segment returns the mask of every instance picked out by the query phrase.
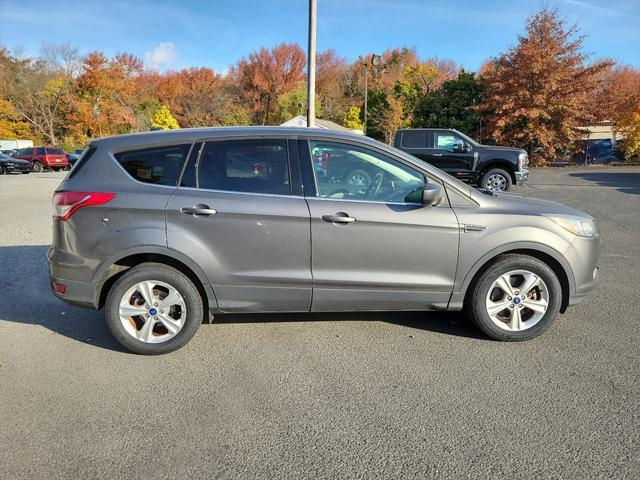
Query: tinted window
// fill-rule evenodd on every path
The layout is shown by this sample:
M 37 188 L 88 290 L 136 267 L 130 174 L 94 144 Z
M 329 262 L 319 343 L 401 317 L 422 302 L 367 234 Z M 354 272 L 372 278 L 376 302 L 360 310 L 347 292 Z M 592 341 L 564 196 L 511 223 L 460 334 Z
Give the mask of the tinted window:
M 425 148 L 427 145 L 427 131 L 409 131 L 402 133 L 402 146 L 409 148 Z
M 93 155 L 97 149 L 94 145 L 90 147 L 84 150 L 84 152 L 79 158 L 76 162 L 71 170 L 68 175 L 68 178 L 71 178 L 77 174 L 84 166 Z
M 37 148 L 36 151 L 36 155 L 45 155 L 45 148 Z
M 311 154 L 317 185 L 318 197 L 328 198 L 382 202 L 421 203 L 421 192 L 426 180 L 423 174 L 396 160 L 372 150 L 353 145 L 322 141 L 310 141 Z
M 201 155 L 198 167 L 198 186 L 202 188 L 228 191 L 286 195 L 290 194 L 290 187 L 288 163 L 288 153 L 286 140 L 276 140 L 257 139 L 253 140 L 236 140 L 209 142 L 205 145 Z
M 147 183 L 176 186 L 182 169 L 183 164 L 188 154 L 190 148 L 190 144 L 182 144 L 142 149 L 117 153 L 114 155 L 117 160 L 132 177 L 139 181 Z
M 47 147 L 46 150 L 47 154 L 58 155 L 64 155 L 64 151 L 58 148 L 53 148 Z

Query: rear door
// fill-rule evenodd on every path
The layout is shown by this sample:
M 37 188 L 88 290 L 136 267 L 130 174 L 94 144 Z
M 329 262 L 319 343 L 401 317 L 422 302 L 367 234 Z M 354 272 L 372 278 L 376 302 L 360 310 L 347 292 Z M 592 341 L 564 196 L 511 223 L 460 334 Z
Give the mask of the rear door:
M 198 152 L 193 156 L 183 175 L 180 186 L 166 207 L 168 247 L 183 252 L 202 267 L 214 290 L 220 310 L 229 312 L 308 311 L 311 303 L 310 236 L 309 210 L 302 194 L 296 143 L 282 137 L 209 140 L 198 143 Z M 294 167 L 290 169 L 290 157 L 294 158 Z
M 426 181 L 437 181 L 428 178 L 414 167 L 374 149 L 345 141 L 311 139 L 300 148 L 308 202 L 311 216 L 313 295 L 312 311 L 349 310 L 410 310 L 446 307 L 453 287 L 458 253 L 459 229 L 455 214 L 446 201 L 437 207 L 423 207 L 420 201 L 422 187 Z M 322 157 L 325 150 L 332 153 L 334 161 L 352 163 L 359 162 L 362 170 L 372 172 L 372 184 L 366 187 L 350 184 L 347 180 L 326 176 L 321 164 L 312 159 Z

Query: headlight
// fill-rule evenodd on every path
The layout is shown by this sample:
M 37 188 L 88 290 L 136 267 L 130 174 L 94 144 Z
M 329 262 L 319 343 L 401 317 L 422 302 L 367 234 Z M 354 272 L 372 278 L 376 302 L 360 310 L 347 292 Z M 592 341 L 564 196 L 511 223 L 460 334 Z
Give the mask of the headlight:
M 568 215 L 546 215 L 546 217 L 552 220 L 566 230 L 578 236 L 585 237 L 592 237 L 596 236 L 596 229 L 594 221 L 587 218 Z
M 529 160 L 528 158 L 528 154 L 526 153 L 520 153 L 518 157 L 518 162 L 519 170 L 524 170 L 528 169 Z

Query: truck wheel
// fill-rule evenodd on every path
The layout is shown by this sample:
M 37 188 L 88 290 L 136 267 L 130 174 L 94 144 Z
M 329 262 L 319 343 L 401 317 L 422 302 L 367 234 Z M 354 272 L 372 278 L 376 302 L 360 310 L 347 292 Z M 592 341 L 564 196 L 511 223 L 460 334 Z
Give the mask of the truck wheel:
M 203 320 L 203 300 L 196 287 L 187 276 L 175 269 L 159 263 L 142 263 L 123 274 L 113 285 L 109 291 L 105 305 L 106 318 L 109 329 L 119 343 L 134 353 L 149 355 L 164 354 L 181 348 L 192 338 Z
M 488 170 L 482 177 L 481 182 L 481 187 L 487 190 L 495 192 L 501 192 L 508 191 L 512 185 L 512 180 L 510 174 L 506 171 L 499 168 Z
M 41 163 L 36 161 L 34 161 L 32 166 L 33 172 L 39 173 L 43 171 L 43 167 Z
M 541 334 L 549 328 L 557 315 L 561 305 L 562 289 L 558 278 L 550 267 L 536 258 L 519 254 L 509 254 L 501 257 L 482 274 L 475 284 L 468 298 L 465 307 L 473 322 L 492 339 L 503 341 L 521 341 L 533 338 Z

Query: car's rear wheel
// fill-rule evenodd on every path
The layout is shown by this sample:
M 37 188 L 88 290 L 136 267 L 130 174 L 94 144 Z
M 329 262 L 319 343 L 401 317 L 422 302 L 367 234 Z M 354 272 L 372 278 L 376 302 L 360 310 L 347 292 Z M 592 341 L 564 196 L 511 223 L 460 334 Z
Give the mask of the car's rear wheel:
M 0 175 L 4 175 L 6 172 L 5 167 L 1 165 L 0 166 Z
M 118 342 L 132 352 L 148 355 L 163 354 L 181 348 L 192 338 L 203 319 L 203 301 L 196 287 L 190 279 L 178 270 L 159 263 L 144 263 L 130 269 L 117 280 L 109 291 L 105 306 L 108 327 Z
M 32 170 L 37 173 L 42 172 L 44 168 L 40 162 L 35 161 L 32 166 Z
M 495 192 L 499 192 L 508 191 L 512 185 L 512 179 L 510 174 L 504 170 L 499 168 L 495 168 L 488 171 L 482 176 L 481 183 L 482 188 Z
M 543 262 L 533 257 L 517 254 L 503 255 L 479 277 L 472 290 L 466 307 L 474 323 L 491 338 L 503 341 L 519 341 L 531 339 L 541 334 L 549 328 L 557 315 L 561 305 L 562 293 L 560 282 L 551 268 Z

